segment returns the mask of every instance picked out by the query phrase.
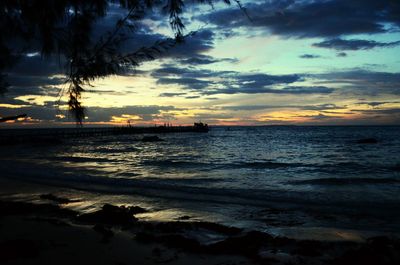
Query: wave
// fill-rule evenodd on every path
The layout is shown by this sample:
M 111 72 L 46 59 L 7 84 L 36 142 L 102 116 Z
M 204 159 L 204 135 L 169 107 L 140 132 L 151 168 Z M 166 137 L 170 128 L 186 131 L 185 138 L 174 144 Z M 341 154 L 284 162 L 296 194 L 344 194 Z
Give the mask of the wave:
M 170 181 L 163 179 L 108 178 L 103 176 L 88 175 L 80 174 L 76 171 L 65 173 L 50 170 L 44 171 L 37 168 L 33 171 L 29 171 L 21 167 L 18 170 L 14 169 L 11 174 L 7 174 L 7 170 L 4 171 L 4 177 L 11 179 L 78 190 L 107 194 L 132 195 L 136 195 L 154 198 L 177 200 L 184 202 L 221 203 L 233 204 L 247 206 L 267 207 L 278 204 L 292 205 L 296 207 L 327 206 L 332 207 L 336 206 L 341 207 L 363 207 L 367 204 L 371 204 L 378 205 L 383 207 L 400 208 L 398 200 L 388 199 L 383 199 L 379 201 L 365 200 L 354 200 L 342 199 L 341 196 L 325 196 L 325 194 L 320 192 L 308 192 L 289 190 L 266 189 L 250 188 L 237 188 L 219 187 L 182 185 L 179 181 Z
M 147 166 L 154 166 L 162 168 L 180 168 L 178 169 L 187 168 L 201 168 L 208 167 L 213 166 L 211 167 L 217 166 L 217 164 L 200 162 L 187 161 L 171 160 L 146 160 L 141 162 L 142 165 Z
M 141 165 L 148 166 L 154 166 L 162 168 L 173 168 L 186 169 L 191 168 L 198 169 L 202 168 L 213 169 L 277 169 L 296 168 L 307 171 L 331 173 L 344 172 L 351 173 L 384 171 L 395 172 L 400 171 L 400 165 L 392 165 L 366 164 L 354 162 L 344 162 L 320 164 L 312 164 L 293 162 L 294 163 L 286 162 L 267 161 L 245 162 L 233 162 L 229 163 L 207 162 L 188 161 L 180 160 L 172 160 L 168 159 L 166 160 L 151 160 L 143 161 Z
M 49 160 L 54 161 L 72 162 L 81 163 L 89 163 L 94 162 L 99 163 L 106 162 L 110 162 L 111 160 L 106 158 L 90 157 L 73 157 L 61 156 L 58 156 L 54 157 L 50 157 Z
M 299 180 L 287 182 L 290 184 L 311 185 L 337 185 L 348 184 L 352 185 L 361 184 L 398 184 L 400 183 L 400 179 L 392 178 L 317 178 L 319 179 Z
M 128 147 L 120 148 L 99 148 L 92 150 L 90 150 L 90 153 L 95 153 L 112 154 L 124 153 L 137 152 L 141 150 L 132 146 Z
M 269 161 L 261 162 L 251 162 L 229 163 L 214 163 L 186 161 L 172 160 L 150 160 L 141 162 L 143 165 L 152 166 L 164 167 L 191 168 L 205 168 L 226 169 L 238 169 L 242 168 L 253 169 L 272 169 L 294 167 L 306 167 L 307 165 L 299 163 L 293 163 L 273 162 Z
M 246 162 L 230 165 L 234 168 L 243 168 L 266 169 L 288 168 L 291 167 L 305 167 L 314 166 L 312 165 L 308 165 L 300 163 L 292 163 L 276 162 L 266 161 L 264 162 Z

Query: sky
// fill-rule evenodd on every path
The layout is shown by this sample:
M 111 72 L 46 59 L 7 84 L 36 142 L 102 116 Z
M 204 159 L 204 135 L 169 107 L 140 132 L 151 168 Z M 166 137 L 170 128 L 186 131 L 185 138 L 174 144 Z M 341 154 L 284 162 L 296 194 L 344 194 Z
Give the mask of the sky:
M 121 75 L 108 77 L 93 82 L 83 95 L 83 104 L 87 110 L 84 124 L 88 126 L 109 125 L 125 125 L 128 121 L 134 125 L 150 125 L 168 123 L 184 125 L 199 121 L 214 125 L 400 125 L 400 3 L 396 0 L 271 0 L 267 1 L 241 1 L 246 12 L 234 4 L 228 5 L 217 3 L 213 6 L 187 3 L 184 10 L 185 32 L 197 32 L 187 38 L 184 43 L 173 48 L 154 61 L 146 63 Z M 63 92 L 66 88 L 64 71 L 57 60 L 41 57 L 37 51 L 33 50 L 24 55 L 15 66 L 6 72 L 8 81 L 11 85 L 5 95 L 0 97 L 0 117 L 26 113 L 28 118 L 1 124 L 0 127 L 21 126 L 74 126 L 74 120 L 68 113 Z M 143 46 L 149 46 L 159 39 L 173 36 L 166 16 L 155 10 L 140 23 L 134 39 L 125 44 L 123 50 L 134 51 Z M 96 23 L 97 32 L 104 32 L 112 26 L 118 18 L 123 17 L 126 11 L 111 5 L 107 16 Z

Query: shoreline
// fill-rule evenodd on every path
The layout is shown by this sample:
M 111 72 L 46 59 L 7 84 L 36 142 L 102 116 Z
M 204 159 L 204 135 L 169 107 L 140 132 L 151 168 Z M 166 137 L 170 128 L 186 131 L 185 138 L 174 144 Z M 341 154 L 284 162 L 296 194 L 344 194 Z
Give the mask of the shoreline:
M 89 213 L 100 209 L 104 204 L 123 205 L 137 205 L 150 210 L 137 216 L 140 221 L 151 222 L 168 222 L 180 220 L 182 216 L 191 217 L 185 221 L 208 221 L 228 226 L 232 226 L 248 230 L 253 230 L 270 234 L 274 236 L 286 237 L 299 240 L 338 241 L 364 241 L 368 238 L 377 236 L 400 237 L 400 233 L 395 226 L 389 226 L 390 223 L 382 223 L 380 227 L 374 222 L 378 221 L 376 216 L 365 216 L 356 209 L 344 215 L 336 215 L 339 208 L 330 208 L 322 210 L 309 205 L 287 204 L 271 202 L 266 205 L 257 207 L 250 212 L 243 208 L 238 208 L 238 204 L 222 203 L 216 203 L 212 206 L 222 210 L 208 209 L 208 204 L 204 204 L 197 201 L 189 201 L 183 204 L 175 199 L 146 196 L 135 194 L 125 194 L 94 192 L 89 190 L 58 186 L 15 179 L 0 177 L 0 201 L 19 201 L 31 203 L 43 203 L 40 195 L 50 193 L 67 198 L 78 199 L 80 201 L 61 205 L 65 208 L 81 213 Z M 341 220 L 341 216 L 351 219 Z M 233 211 L 238 211 L 235 215 L 231 215 Z M 353 218 L 357 223 L 350 222 Z
M 76 199 L 65 198 L 52 194 L 42 194 L 37 199 L 37 203 L 0 199 L 0 245 L 9 251 L 0 251 L 0 261 L 5 264 L 50 264 L 54 257 L 58 257 L 59 261 L 63 261 L 64 253 L 69 251 L 81 259 L 74 264 L 157 264 L 161 263 L 174 264 L 185 264 L 189 261 L 193 264 L 354 264 L 397 264 L 400 260 L 400 239 L 383 236 L 369 238 L 364 243 L 356 240 L 338 241 L 300 240 L 279 236 L 273 236 L 267 233 L 258 231 L 247 231 L 243 229 L 210 222 L 191 220 L 190 216 L 180 216 L 176 221 L 160 222 L 140 220 L 136 217 L 151 210 L 136 206 L 118 206 L 106 204 L 92 212 L 84 213 L 69 209 L 68 204 L 77 203 Z M 105 251 L 99 257 L 93 254 L 101 249 Z M 111 260 L 124 255 L 123 261 Z M 70 264 L 67 260 L 57 264 Z M 205 259 L 211 263 L 204 263 Z M 117 245 L 123 248 L 118 250 Z

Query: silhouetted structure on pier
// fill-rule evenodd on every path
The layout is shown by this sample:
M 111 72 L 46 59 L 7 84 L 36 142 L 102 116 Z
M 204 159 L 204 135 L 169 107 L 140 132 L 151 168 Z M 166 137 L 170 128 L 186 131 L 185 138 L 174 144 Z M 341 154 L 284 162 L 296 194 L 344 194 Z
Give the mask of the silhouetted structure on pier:
M 32 130 L 22 129 L 5 129 L 0 131 L 0 145 L 5 145 L 25 143 L 50 144 L 60 142 L 64 139 L 69 139 L 100 136 L 113 135 L 144 134 L 182 133 L 188 133 L 192 132 L 197 133 L 205 133 L 209 131 L 208 125 L 200 122 L 201 123 L 195 123 L 194 126 L 168 126 L 142 127 L 136 127 L 132 126 L 122 127 L 92 128 L 60 129 L 36 129 Z

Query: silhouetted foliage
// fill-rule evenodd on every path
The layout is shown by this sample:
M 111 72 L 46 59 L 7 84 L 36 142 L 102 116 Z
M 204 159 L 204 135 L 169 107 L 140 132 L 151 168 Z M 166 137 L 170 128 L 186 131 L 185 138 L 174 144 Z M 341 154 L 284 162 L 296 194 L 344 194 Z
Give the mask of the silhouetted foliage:
M 118 74 L 135 67 L 139 66 L 142 62 L 155 59 L 161 54 L 178 43 L 184 41 L 184 30 L 185 26 L 181 18 L 185 2 L 189 4 L 196 3 L 212 5 L 215 0 L 196 0 L 190 1 L 174 0 L 27 0 L 2 0 L 0 6 L 0 93 L 5 92 L 8 85 L 3 74 L 8 69 L 18 60 L 18 56 L 35 46 L 40 52 L 43 59 L 58 55 L 64 65 L 68 86 L 65 92 L 69 96 L 68 105 L 76 120 L 81 123 L 84 118 L 85 114 L 81 101 L 81 95 L 85 90 L 85 86 L 90 86 L 91 82 L 105 76 Z M 121 52 L 121 45 L 132 36 L 138 22 L 149 12 L 154 9 L 158 9 L 166 13 L 175 37 L 159 40 L 150 47 L 143 47 L 137 50 L 125 53 Z M 104 34 L 99 39 L 93 39 L 93 29 L 95 22 L 107 15 L 110 5 L 116 5 L 126 10 L 126 15 L 117 21 L 113 29 Z M 229 5 L 231 0 L 219 0 Z M 234 1 L 241 8 L 240 1 Z

